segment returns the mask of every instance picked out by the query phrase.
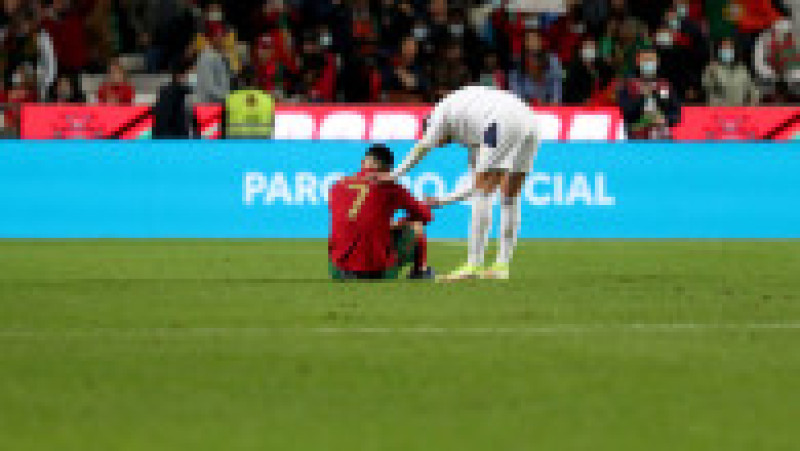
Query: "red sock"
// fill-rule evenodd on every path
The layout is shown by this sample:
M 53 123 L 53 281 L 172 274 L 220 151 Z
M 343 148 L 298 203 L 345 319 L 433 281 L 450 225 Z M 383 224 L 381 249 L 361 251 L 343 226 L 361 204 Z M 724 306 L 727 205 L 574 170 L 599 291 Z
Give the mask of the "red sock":
M 414 261 L 415 266 L 415 270 L 420 271 L 427 267 L 427 239 L 425 235 L 421 235 L 416 237 L 416 243 Z

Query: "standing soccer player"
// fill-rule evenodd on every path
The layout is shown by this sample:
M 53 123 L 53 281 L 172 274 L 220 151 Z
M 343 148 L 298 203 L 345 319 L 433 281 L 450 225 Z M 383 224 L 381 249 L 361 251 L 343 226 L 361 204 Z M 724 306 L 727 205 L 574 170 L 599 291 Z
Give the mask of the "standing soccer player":
M 396 279 L 404 266 L 412 265 L 409 279 L 434 279 L 434 273 L 427 263 L 427 243 L 423 226 L 433 220 L 430 207 L 414 198 L 407 189 L 394 182 L 385 183 L 377 181 L 375 176 L 388 175 L 394 164 L 394 157 L 390 149 L 383 145 L 373 145 L 363 159 L 361 171 L 338 181 L 330 190 L 329 202 L 331 229 L 329 252 L 331 276 L 336 280 L 383 279 Z M 393 222 L 394 214 L 403 209 L 408 215 L 401 221 Z
M 539 139 L 534 116 L 528 105 L 511 93 L 495 88 L 469 86 L 451 93 L 436 105 L 427 122 L 423 137 L 406 159 L 391 175 L 395 179 L 404 175 L 418 163 L 432 148 L 455 142 L 466 146 L 470 151 L 470 165 L 474 175 L 471 182 L 450 196 L 429 200 L 430 204 L 441 206 L 460 201 L 472 196 L 472 216 L 468 262 L 443 279 L 447 281 L 477 278 L 508 279 L 510 274 L 510 264 L 516 244 L 521 220 L 520 194 L 537 152 Z M 492 197 L 499 188 L 501 195 L 501 216 L 499 250 L 496 263 L 484 269 L 484 256 L 492 223 Z

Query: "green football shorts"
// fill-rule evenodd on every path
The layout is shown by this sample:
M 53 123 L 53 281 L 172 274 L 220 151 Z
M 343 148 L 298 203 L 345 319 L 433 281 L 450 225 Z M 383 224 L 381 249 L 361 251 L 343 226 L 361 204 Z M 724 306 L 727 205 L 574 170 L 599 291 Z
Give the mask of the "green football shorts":
M 392 230 L 392 244 L 397 255 L 397 260 L 394 266 L 384 271 L 378 272 L 359 272 L 343 271 L 335 267 L 333 263 L 329 261 L 329 268 L 332 279 L 341 281 L 348 280 L 394 280 L 398 279 L 401 271 L 405 267 L 414 263 L 416 243 L 416 239 L 414 231 L 411 226 L 406 225 Z

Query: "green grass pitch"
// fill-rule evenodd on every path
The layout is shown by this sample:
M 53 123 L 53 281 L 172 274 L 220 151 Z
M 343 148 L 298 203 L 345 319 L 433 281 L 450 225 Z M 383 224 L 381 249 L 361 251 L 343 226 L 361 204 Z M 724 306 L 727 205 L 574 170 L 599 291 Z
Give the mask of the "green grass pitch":
M 798 450 L 800 441 L 800 241 L 766 242 L 669 241 L 665 242 L 530 241 L 520 244 L 512 281 L 447 285 L 413 283 L 333 284 L 326 280 L 325 244 L 320 241 L 118 241 L 32 242 L 0 241 L 0 450 L 57 450 L 558 450 L 628 451 Z M 429 252 L 439 270 L 452 269 L 466 254 L 463 244 L 435 243 Z

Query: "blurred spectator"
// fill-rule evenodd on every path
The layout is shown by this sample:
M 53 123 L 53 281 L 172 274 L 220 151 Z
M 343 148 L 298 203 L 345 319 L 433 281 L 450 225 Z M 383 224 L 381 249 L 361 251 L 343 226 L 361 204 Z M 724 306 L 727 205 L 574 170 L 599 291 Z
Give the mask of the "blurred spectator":
M 791 90 L 788 82 L 784 80 L 781 80 L 776 83 L 772 92 L 764 98 L 764 103 L 783 106 L 792 106 L 800 102 L 800 97 Z
M 132 105 L 135 98 L 135 89 L 128 80 L 126 72 L 118 60 L 110 64 L 107 77 L 99 88 L 97 97 L 99 103 L 115 105 Z
M 639 50 L 652 44 L 645 31 L 646 25 L 631 17 L 621 20 L 616 17 L 611 17 L 608 22 L 606 30 L 599 42 L 600 57 L 611 65 L 618 76 L 628 76 L 636 74 L 636 56 Z
M 241 72 L 241 60 L 238 53 L 238 41 L 236 31 L 226 22 L 224 12 L 221 4 L 217 2 L 212 2 L 207 5 L 203 15 L 203 25 L 201 30 L 195 37 L 192 51 L 196 54 L 200 54 L 209 45 L 209 41 L 215 36 L 221 39 L 222 43 L 221 51 L 234 74 Z
M 633 17 L 640 21 L 646 26 L 648 30 L 653 30 L 661 24 L 665 13 L 669 9 L 673 6 L 673 0 L 626 0 L 627 9 Z
M 414 11 L 411 3 L 407 1 L 389 0 L 378 0 L 375 17 L 375 22 L 378 26 L 379 41 L 381 49 L 386 50 L 390 49 L 395 45 L 397 36 L 406 36 L 411 33 L 414 22 Z
M 484 55 L 484 59 L 483 70 L 479 76 L 479 83 L 480 85 L 505 89 L 507 88 L 507 78 L 506 74 L 499 65 L 499 60 L 496 52 L 490 52 Z
M 148 71 L 155 72 L 162 70 L 174 62 L 184 60 L 191 52 L 190 45 L 193 41 L 199 28 L 200 17 L 191 3 L 195 0 L 138 0 L 141 4 L 140 11 L 145 19 L 140 22 L 142 29 L 139 40 L 145 45 Z
M 682 101 L 697 102 L 701 96 L 701 69 L 696 70 L 688 55 L 691 51 L 675 42 L 676 35 L 671 28 L 661 27 L 656 32 L 654 40 L 659 56 L 660 74 L 669 81 Z
M 449 23 L 448 27 L 449 35 L 448 43 L 456 43 L 460 46 L 464 61 L 468 69 L 471 76 L 477 76 L 481 69 L 483 58 L 485 51 L 485 46 L 475 30 L 468 22 L 464 11 L 459 9 L 452 12 L 449 16 Z
M 703 14 L 705 0 L 674 0 L 672 8 L 676 11 L 680 19 L 684 21 L 689 21 L 702 27 L 705 20 L 704 13 Z
M 88 38 L 91 43 L 89 54 L 89 61 L 93 71 L 99 71 L 106 67 L 111 57 L 118 50 L 115 48 L 117 39 L 112 34 L 111 26 L 112 14 L 112 0 L 84 0 L 86 3 L 91 5 L 89 12 L 85 19 L 86 29 Z
M 38 26 L 35 16 L 31 11 L 23 11 L 11 21 L 4 36 L 0 36 L 0 71 L 4 76 L 6 82 L 10 81 L 11 75 L 16 72 L 19 67 L 25 65 L 36 68 L 35 80 L 39 95 L 43 95 L 55 79 L 57 69 L 52 41 L 47 31 Z
M 782 19 L 776 23 L 773 30 L 768 38 L 765 50 L 765 59 L 770 69 L 781 79 L 787 80 L 791 79 L 790 73 L 800 68 L 800 54 L 798 51 L 797 42 L 792 31 L 791 22 L 787 19 Z
M 153 108 L 154 123 L 153 138 L 158 139 L 184 139 L 191 138 L 195 133 L 198 127 L 194 118 L 193 107 L 186 99 L 192 94 L 192 89 L 189 85 L 188 65 L 176 65 L 172 72 L 171 81 L 159 91 L 156 103 Z
M 330 51 L 330 36 L 323 25 L 317 33 L 309 33 L 304 36 L 298 62 L 298 70 L 293 91 L 302 100 L 314 102 L 334 102 L 336 93 L 337 64 L 335 56 Z
M 85 1 L 74 1 L 70 4 L 64 0 L 54 0 L 51 6 L 43 8 L 42 26 L 51 36 L 58 65 L 58 72 L 74 74 L 82 71 L 88 67 L 90 58 L 90 40 L 87 30 L 85 18 L 89 13 L 91 5 Z
M 224 49 L 224 41 L 225 37 L 224 30 L 218 30 L 216 34 L 212 34 L 209 38 L 209 45 L 205 46 L 199 56 L 197 64 L 197 93 L 198 101 L 202 103 L 223 103 L 230 93 L 232 76 L 233 76 L 230 66 L 223 53 Z
M 646 139 L 657 140 L 672 139 L 671 128 L 680 121 L 680 100 L 668 80 L 659 77 L 658 73 L 659 67 L 658 54 L 654 48 L 644 48 L 639 51 L 637 55 L 638 76 L 630 78 L 624 82 L 619 94 L 619 104 L 631 139 Z
M 598 53 L 597 42 L 590 38 L 583 42 L 572 61 L 567 70 L 567 74 L 564 84 L 564 103 L 571 104 L 597 104 L 606 103 L 602 97 L 608 95 L 606 91 L 614 76 L 614 71 L 606 62 L 599 58 Z
M 559 103 L 562 99 L 562 90 L 563 72 L 561 64 L 557 56 L 544 50 L 540 32 L 530 31 L 526 33 L 523 59 L 519 67 L 515 68 L 509 75 L 509 89 L 525 100 L 535 105 L 546 105 Z
M 405 38 L 401 41 L 399 53 L 394 59 L 384 76 L 384 84 L 390 101 L 403 102 L 419 102 L 423 101 L 423 96 L 428 88 L 428 81 L 424 76 L 419 61 L 419 47 L 415 38 L 410 36 Z
M 284 29 L 295 30 L 298 25 L 298 17 L 296 11 L 289 5 L 287 5 L 285 0 L 262 0 L 253 15 L 254 29 L 261 32 L 274 31 L 280 29 Z
M 582 4 L 583 10 L 583 19 L 587 26 L 587 31 L 594 36 L 599 36 L 603 33 L 604 29 L 603 27 L 608 18 L 610 10 L 610 5 L 609 0 L 583 0 Z
M 9 105 L 5 112 L 5 125 L 11 132 L 11 136 L 18 136 L 20 128 L 20 117 L 19 106 L 25 103 L 38 101 L 35 71 L 31 65 L 24 64 L 17 67 L 12 74 L 10 86 L 2 96 L 1 102 Z
M 736 33 L 736 26 L 731 17 L 730 0 L 704 0 L 704 14 L 708 24 L 709 36 L 712 41 L 717 42 Z
M 559 19 L 551 26 L 546 35 L 551 48 L 558 56 L 561 62 L 565 65 L 569 65 L 587 30 L 587 26 L 583 18 L 583 11 L 580 3 L 574 2 L 569 8 L 566 14 Z
M 20 0 L 4 0 L 0 2 L 0 29 L 1 29 L 9 24 L 11 17 L 18 13 L 20 6 Z
M 745 34 L 751 34 L 758 33 L 770 27 L 782 17 L 777 9 L 773 6 L 772 0 L 730 0 L 729 9 L 730 17 L 737 27 L 740 33 Z
M 376 44 L 367 41 L 357 42 L 354 52 L 343 55 L 343 64 L 339 86 L 346 102 L 377 102 L 382 100 L 383 79 L 379 64 L 379 57 Z
M 724 40 L 720 43 L 716 58 L 706 68 L 703 75 L 703 85 L 707 93 L 708 102 L 712 106 L 735 106 L 756 105 L 759 101 L 759 91 L 746 65 L 738 58 L 734 41 L 730 38 Z
M 456 89 L 466 85 L 471 81 L 470 73 L 465 64 L 464 60 L 463 51 L 460 43 L 456 41 L 451 41 L 444 49 L 433 68 L 432 79 L 433 99 L 441 99 L 450 92 Z
M 86 103 L 86 98 L 82 90 L 79 85 L 79 77 L 76 75 L 69 75 L 61 74 L 50 88 L 47 96 L 45 100 L 50 103 Z
M 42 27 L 41 23 L 35 16 L 31 15 L 27 17 L 28 22 L 26 26 L 30 33 L 35 36 L 37 47 L 37 58 L 36 65 L 37 83 L 40 98 L 44 98 L 47 92 L 54 82 L 58 72 L 58 68 L 54 46 L 52 38 L 46 29 Z
M 435 48 L 442 48 L 449 40 L 451 36 L 449 25 L 449 12 L 446 0 L 432 0 L 429 2 L 428 13 L 429 20 L 428 27 L 428 36 L 426 40 Z
M 254 85 L 280 99 L 284 98 L 287 92 L 287 82 L 290 75 L 288 69 L 279 57 L 275 47 L 275 41 L 270 34 L 266 34 L 258 38 L 254 47 L 253 60 L 252 65 L 254 78 Z
M 655 41 L 660 53 L 660 58 L 663 70 L 662 74 L 671 82 L 678 93 L 682 101 L 696 103 L 702 101 L 702 83 L 701 78 L 702 72 L 709 60 L 708 43 L 702 34 L 698 25 L 688 18 L 682 20 L 677 10 L 670 10 L 665 14 L 664 22 L 656 31 Z

